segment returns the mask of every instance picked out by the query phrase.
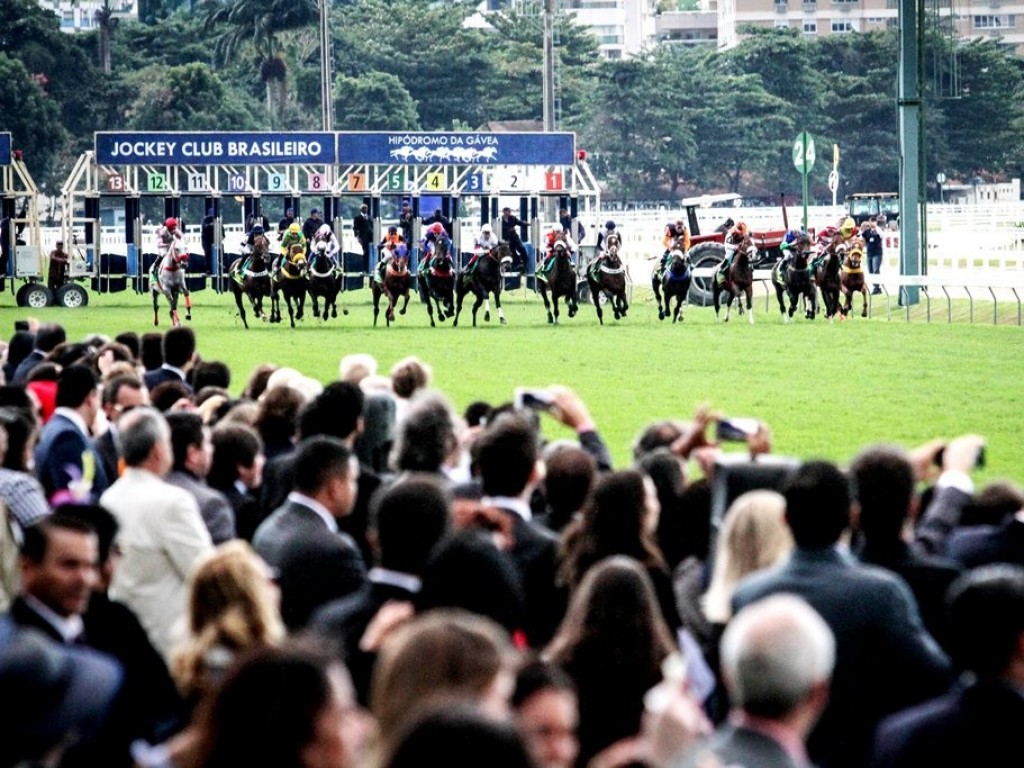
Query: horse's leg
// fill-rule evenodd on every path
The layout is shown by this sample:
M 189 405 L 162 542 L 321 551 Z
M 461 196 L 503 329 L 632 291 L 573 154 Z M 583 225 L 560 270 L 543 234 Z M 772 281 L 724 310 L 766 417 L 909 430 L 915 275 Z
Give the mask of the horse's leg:
M 153 298 L 154 320 L 153 325 L 158 327 L 159 323 L 158 317 L 159 313 L 159 292 L 155 290 L 151 290 Z
M 233 285 L 231 290 L 234 294 L 235 301 L 245 328 L 248 329 L 246 314 L 243 303 L 241 289 Z
M 603 325 L 603 312 L 600 301 L 600 286 L 592 281 L 588 281 L 588 284 L 592 300 L 594 304 L 596 312 L 600 325 Z M 616 311 L 616 320 L 619 314 Z
M 454 315 L 453 328 L 458 326 L 458 319 L 461 312 L 466 291 L 463 287 L 461 277 L 458 278 L 459 284 L 456 289 L 456 306 Z
M 179 317 L 177 308 L 178 296 L 178 292 L 173 287 L 169 287 L 166 293 L 170 306 L 170 314 L 173 326 L 176 327 L 180 326 L 181 322 Z
M 753 292 L 752 283 L 746 286 L 744 290 L 746 298 L 746 310 L 748 321 L 750 325 L 754 325 L 754 318 L 752 309 L 753 303 Z
M 662 305 L 661 281 L 654 275 L 651 282 L 653 291 L 657 301 L 659 320 L 664 320 L 667 315 L 667 313 Z
M 731 287 L 726 289 L 726 315 L 723 322 L 729 322 L 731 315 L 731 308 L 735 295 Z
M 408 304 L 410 300 L 410 292 L 407 290 L 404 295 L 404 299 L 403 304 L 398 314 L 405 315 L 406 313 Z
M 572 318 L 578 313 L 578 306 L 576 298 L 577 288 L 576 282 L 574 278 L 570 293 L 566 295 L 566 303 L 568 307 L 569 317 Z
M 784 322 L 788 322 L 786 306 L 785 305 L 785 297 L 786 290 L 776 282 L 774 285 L 781 314 Z M 792 294 L 790 294 L 791 309 L 790 309 L 788 318 L 792 316 Z
M 381 293 L 377 288 L 375 284 L 372 290 L 373 304 L 373 324 L 376 328 L 380 308 L 379 304 L 380 304 Z
M 867 318 L 868 302 L 869 300 L 867 286 L 866 282 L 861 286 L 862 304 L 862 309 L 861 318 Z
M 433 300 L 429 293 L 429 289 L 421 288 L 421 298 L 424 298 L 427 308 L 431 327 L 436 327 L 434 316 Z
M 501 293 L 500 288 L 494 291 L 495 306 L 498 314 L 500 324 L 506 326 L 507 322 L 501 306 L 501 302 L 500 297 Z
M 473 322 L 473 326 L 477 327 L 477 314 L 480 307 L 483 303 L 487 294 L 474 291 L 475 295 L 475 300 L 472 308 Z
M 717 280 L 713 279 L 712 282 L 713 304 L 715 309 L 716 323 L 720 321 L 719 315 L 720 307 L 721 290 L 718 286 Z
M 191 310 L 192 308 L 189 289 L 188 291 L 187 287 L 183 289 L 186 312 L 186 320 L 191 320 Z
M 489 323 L 491 318 L 490 305 L 490 295 L 486 290 L 483 295 L 484 321 Z
M 319 293 L 313 289 L 312 283 L 311 282 L 309 293 L 310 302 L 314 318 L 316 319 L 320 317 L 319 308 Z M 326 318 L 326 313 L 327 305 L 325 296 L 325 320 Z
M 537 284 L 540 289 L 540 291 L 547 314 L 549 324 L 553 324 L 555 321 L 553 313 L 552 315 L 551 305 L 549 301 L 546 288 L 542 282 L 539 280 Z

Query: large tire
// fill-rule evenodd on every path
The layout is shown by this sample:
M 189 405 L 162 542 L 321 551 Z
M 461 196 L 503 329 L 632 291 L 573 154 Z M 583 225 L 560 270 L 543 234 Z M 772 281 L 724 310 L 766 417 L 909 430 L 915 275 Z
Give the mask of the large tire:
M 87 306 L 89 297 L 87 291 L 81 286 L 76 283 L 66 283 L 57 290 L 55 297 L 55 303 L 59 306 L 70 309 L 73 309 Z
M 19 307 L 26 307 L 26 296 L 29 286 L 30 285 L 26 283 L 19 288 L 16 292 L 16 305 Z
M 35 309 L 41 309 L 53 304 L 53 294 L 46 286 L 40 283 L 29 283 L 24 289 L 25 291 L 24 296 L 25 306 Z
M 689 256 L 692 269 L 714 267 L 721 263 L 725 257 L 725 250 L 723 244 L 716 242 L 705 242 L 697 245 L 690 249 Z M 700 306 L 709 306 L 713 304 L 712 277 L 693 277 L 688 294 L 688 300 L 691 305 Z

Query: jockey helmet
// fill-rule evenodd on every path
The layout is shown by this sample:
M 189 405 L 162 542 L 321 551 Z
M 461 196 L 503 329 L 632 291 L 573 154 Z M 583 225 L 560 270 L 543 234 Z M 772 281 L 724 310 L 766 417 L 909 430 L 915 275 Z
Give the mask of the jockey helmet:
M 431 225 L 430 231 L 436 234 L 440 234 L 444 229 L 443 225 L 439 222 L 435 222 L 435 223 Z
M 845 235 L 843 236 L 848 236 L 854 232 L 856 228 L 856 225 L 853 219 L 848 216 L 843 222 L 841 228 L 841 232 Z
M 735 226 L 734 230 L 737 234 L 741 235 L 745 235 L 748 233 L 748 229 L 747 225 L 743 222 L 738 222 Z
M 251 231 L 254 236 L 260 235 L 264 235 L 264 228 L 260 225 L 255 225 Z
M 786 243 L 792 243 L 800 236 L 800 232 L 796 230 L 790 230 L 786 233 L 785 240 Z
M 489 223 L 485 223 L 481 228 L 481 234 L 485 234 L 488 235 L 493 233 L 492 227 Z
M 398 230 L 397 226 L 392 225 L 388 227 L 388 233 L 391 234 L 397 234 Z
M 615 229 L 615 222 L 611 220 L 607 220 L 609 221 L 606 221 L 605 226 L 606 230 L 611 230 Z
M 315 235 L 326 237 L 330 235 L 332 231 L 330 225 L 325 223 L 320 226 L 317 230 Z
M 301 226 L 297 222 L 293 222 L 295 223 L 290 224 L 288 230 L 291 233 L 296 234 L 301 231 Z
M 169 217 L 165 222 L 165 227 L 170 228 L 175 228 L 177 223 L 175 218 Z

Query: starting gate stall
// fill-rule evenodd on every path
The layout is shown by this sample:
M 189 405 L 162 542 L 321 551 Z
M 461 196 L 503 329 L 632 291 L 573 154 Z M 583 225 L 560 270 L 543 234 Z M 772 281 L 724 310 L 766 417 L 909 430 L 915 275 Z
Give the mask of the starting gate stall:
M 182 218 L 182 198 L 202 198 L 202 214 L 213 211 L 213 241 L 210 250 L 201 249 L 201 232 L 197 222 L 184 227 L 190 249 L 189 290 L 201 290 L 209 277 L 218 291 L 225 288 L 222 278 L 231 262 L 240 255 L 241 244 L 224 243 L 225 198 L 240 200 L 242 222 L 262 213 L 261 198 L 265 195 L 283 196 L 286 207 L 298 208 L 303 194 L 322 196 L 326 221 L 331 222 L 330 188 L 333 184 L 337 149 L 336 134 L 320 132 L 257 133 L 253 132 L 102 132 L 95 135 L 95 150 L 82 154 L 62 188 L 65 216 L 63 223 L 64 241 L 71 242 L 80 228 L 84 233 L 84 277 L 92 277 L 92 289 L 102 292 L 126 290 L 130 280 L 135 291 L 147 290 L 148 270 L 156 256 L 152 241 L 144 241 L 142 198 L 163 198 L 163 217 Z M 123 232 L 104 232 L 99 216 L 101 198 L 123 198 L 125 221 Z M 124 256 L 109 251 L 110 244 L 125 242 Z
M 531 281 L 536 264 L 536 245 L 541 239 L 542 197 L 556 198 L 571 211 L 575 223 L 581 198 L 592 211 L 600 210 L 600 189 L 587 166 L 585 152 L 576 153 L 574 133 L 448 132 L 340 132 L 338 150 L 340 167 L 333 193 L 340 195 L 363 195 L 369 197 L 374 224 L 374 244 L 381 240 L 380 197 L 394 195 L 411 200 L 413 217 L 410 269 L 416 271 L 423 218 L 420 202 L 422 196 L 440 197 L 442 213 L 452 221 L 452 240 L 463 266 L 470 257 L 477 228 L 490 222 L 500 236 L 499 222 L 502 199 L 515 198 L 518 204 L 512 207 L 526 224 L 520 234 L 528 254 L 526 274 Z M 371 273 L 379 256 L 374 245 L 365 271 Z M 510 275 L 506 287 L 519 287 L 521 275 Z M 477 214 L 480 224 L 465 231 L 464 224 Z
M 11 133 L 0 133 L 0 293 L 9 284 L 18 306 L 44 307 L 55 299 L 44 280 L 44 260 L 38 210 L 38 189 L 27 168 L 19 151 L 12 150 Z M 20 288 L 16 287 L 19 280 L 23 282 Z

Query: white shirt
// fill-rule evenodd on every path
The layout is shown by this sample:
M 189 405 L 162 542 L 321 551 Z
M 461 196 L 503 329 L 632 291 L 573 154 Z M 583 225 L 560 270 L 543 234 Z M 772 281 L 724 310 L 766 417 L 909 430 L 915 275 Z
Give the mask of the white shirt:
M 69 644 L 73 643 L 80 637 L 84 630 L 84 623 L 82 617 L 76 614 L 68 617 L 62 617 L 42 602 L 29 594 L 23 592 L 22 596 L 26 603 L 60 634 L 64 642 Z
M 484 496 L 481 500 L 481 504 L 485 507 L 497 507 L 510 510 L 515 513 L 525 521 L 530 522 L 532 519 L 532 512 L 527 502 L 517 497 L 497 496 Z
M 61 415 L 73 423 L 76 427 L 87 439 L 90 438 L 90 432 L 83 418 L 76 410 L 63 406 L 55 408 L 54 415 Z
M 413 575 L 379 567 L 374 567 L 368 572 L 367 576 L 369 581 L 374 583 L 394 586 L 403 589 L 412 594 L 417 594 L 421 591 L 422 583 L 421 579 Z
M 492 232 L 489 236 L 483 235 L 480 236 L 476 239 L 474 247 L 478 250 L 484 251 L 488 251 L 498 246 L 500 241 L 498 239 Z

